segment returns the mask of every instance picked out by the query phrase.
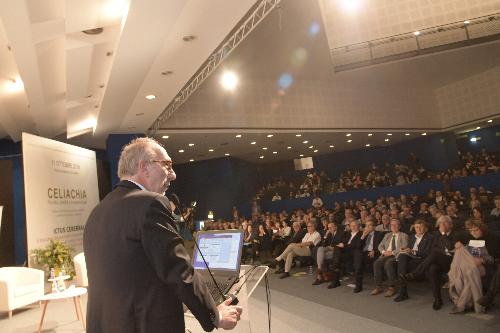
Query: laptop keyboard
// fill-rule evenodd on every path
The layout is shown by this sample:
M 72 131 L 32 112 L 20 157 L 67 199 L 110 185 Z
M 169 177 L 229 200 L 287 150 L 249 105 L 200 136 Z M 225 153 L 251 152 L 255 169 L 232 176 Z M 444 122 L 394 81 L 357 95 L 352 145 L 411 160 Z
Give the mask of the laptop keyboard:
M 222 303 L 225 299 L 224 298 L 220 293 L 218 288 L 217 288 L 218 285 L 220 289 L 224 294 L 228 292 L 229 287 L 231 286 L 231 282 L 225 282 L 217 281 L 217 287 L 213 281 L 205 281 L 206 284 L 213 298 L 217 305 Z

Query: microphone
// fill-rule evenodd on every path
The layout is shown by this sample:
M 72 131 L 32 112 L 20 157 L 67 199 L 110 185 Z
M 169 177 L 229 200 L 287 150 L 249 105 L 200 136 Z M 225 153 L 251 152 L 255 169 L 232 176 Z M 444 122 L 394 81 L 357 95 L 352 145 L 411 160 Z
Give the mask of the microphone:
M 196 240 L 195 235 L 191 234 L 196 248 L 200 255 L 214 284 L 217 289 L 217 290 L 224 300 L 226 300 L 229 296 L 232 300 L 230 304 L 230 305 L 234 305 L 238 304 L 239 301 L 236 295 L 231 294 L 225 295 L 224 294 L 217 283 L 217 282 L 211 270 L 210 269 L 208 264 Z M 184 209 L 184 208 L 181 203 L 178 196 L 174 193 L 172 193 L 171 198 L 174 203 L 179 209 L 181 216 L 184 220 L 186 220 L 183 213 Z

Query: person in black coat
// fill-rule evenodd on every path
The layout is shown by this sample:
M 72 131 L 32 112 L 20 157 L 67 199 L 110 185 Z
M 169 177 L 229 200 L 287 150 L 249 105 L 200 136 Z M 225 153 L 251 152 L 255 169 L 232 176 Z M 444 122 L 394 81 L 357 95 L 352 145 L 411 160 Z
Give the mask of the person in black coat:
M 327 225 L 327 231 L 323 237 L 321 242 L 319 246 L 315 248 L 315 251 L 313 251 L 313 255 L 316 259 L 317 267 L 318 267 L 317 272 L 316 279 L 313 283 L 313 285 L 318 285 L 326 281 L 323 277 L 323 273 L 325 270 L 325 261 L 333 258 L 333 253 L 336 245 L 337 245 L 342 241 L 343 235 L 343 231 L 338 228 L 334 222 L 329 222 Z
M 432 235 L 428 231 L 427 223 L 422 219 L 417 219 L 414 223 L 415 234 L 410 234 L 409 239 L 408 248 L 402 249 L 397 259 L 397 270 L 400 275 L 405 275 L 411 270 L 415 269 L 427 256 L 431 250 L 432 240 Z M 394 299 L 394 301 L 399 302 L 409 299 L 406 281 L 401 281 L 401 285 L 398 294 Z
M 443 283 L 442 276 L 449 272 L 455 249 L 456 243 L 460 241 L 462 235 L 454 231 L 452 221 L 450 217 L 446 215 L 442 215 L 437 221 L 438 225 L 438 230 L 433 233 L 433 241 L 431 246 L 431 250 L 428 256 L 411 272 L 400 276 L 404 281 L 408 281 L 416 279 L 420 279 L 424 277 L 425 273 L 428 273 L 434 297 L 433 310 L 440 310 L 443 304 L 441 293 L 441 288 Z
M 356 286 L 354 292 L 359 292 L 362 288 L 363 260 L 363 250 L 365 242 L 365 239 L 361 239 L 363 234 L 360 230 L 360 226 L 358 221 L 353 219 L 349 223 L 349 227 L 350 231 L 344 233 L 342 240 L 335 248 L 333 258 L 333 263 L 332 280 L 328 286 L 329 289 L 335 288 L 340 286 L 341 265 L 343 264 L 348 267 L 350 267 L 354 270 L 356 282 Z
M 201 275 L 193 269 L 190 258 L 175 227 L 170 204 L 164 193 L 176 176 L 172 168 L 172 162 L 165 149 L 151 138 L 137 138 L 123 148 L 118 165 L 118 173 L 121 180 L 113 191 L 106 196 L 94 209 L 89 216 L 84 233 L 84 249 L 88 278 L 87 333 L 179 332 L 185 333 L 183 303 L 189 308 L 205 331 L 210 331 L 217 327 L 227 329 L 233 328 L 241 316 L 241 307 L 230 306 L 230 299 L 217 307 Z

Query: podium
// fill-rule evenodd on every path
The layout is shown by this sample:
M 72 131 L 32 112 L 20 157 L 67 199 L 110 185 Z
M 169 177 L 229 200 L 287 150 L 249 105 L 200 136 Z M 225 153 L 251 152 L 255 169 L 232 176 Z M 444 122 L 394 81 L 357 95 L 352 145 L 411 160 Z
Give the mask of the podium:
M 230 289 L 229 293 L 237 295 L 239 301 L 238 305 L 242 307 L 243 311 L 240 320 L 234 329 L 227 332 L 234 332 L 245 333 L 252 332 L 248 302 L 252 294 L 267 272 L 270 267 L 264 266 L 259 266 L 241 265 L 240 270 L 240 280 Z M 184 313 L 186 332 L 197 333 L 205 332 L 191 312 L 189 311 Z

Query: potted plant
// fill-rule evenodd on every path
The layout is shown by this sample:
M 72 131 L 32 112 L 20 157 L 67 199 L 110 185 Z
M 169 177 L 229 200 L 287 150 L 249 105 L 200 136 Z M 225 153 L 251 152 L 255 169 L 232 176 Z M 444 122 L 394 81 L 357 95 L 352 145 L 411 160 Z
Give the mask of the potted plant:
M 54 269 L 56 276 L 63 270 L 69 275 L 70 275 L 72 279 L 75 275 L 74 265 L 71 253 L 74 252 L 72 248 L 62 241 L 58 240 L 50 240 L 48 245 L 44 248 L 31 250 L 33 255 L 35 263 L 39 264 L 45 269 L 47 273 L 50 273 L 51 268 L 55 268 Z

